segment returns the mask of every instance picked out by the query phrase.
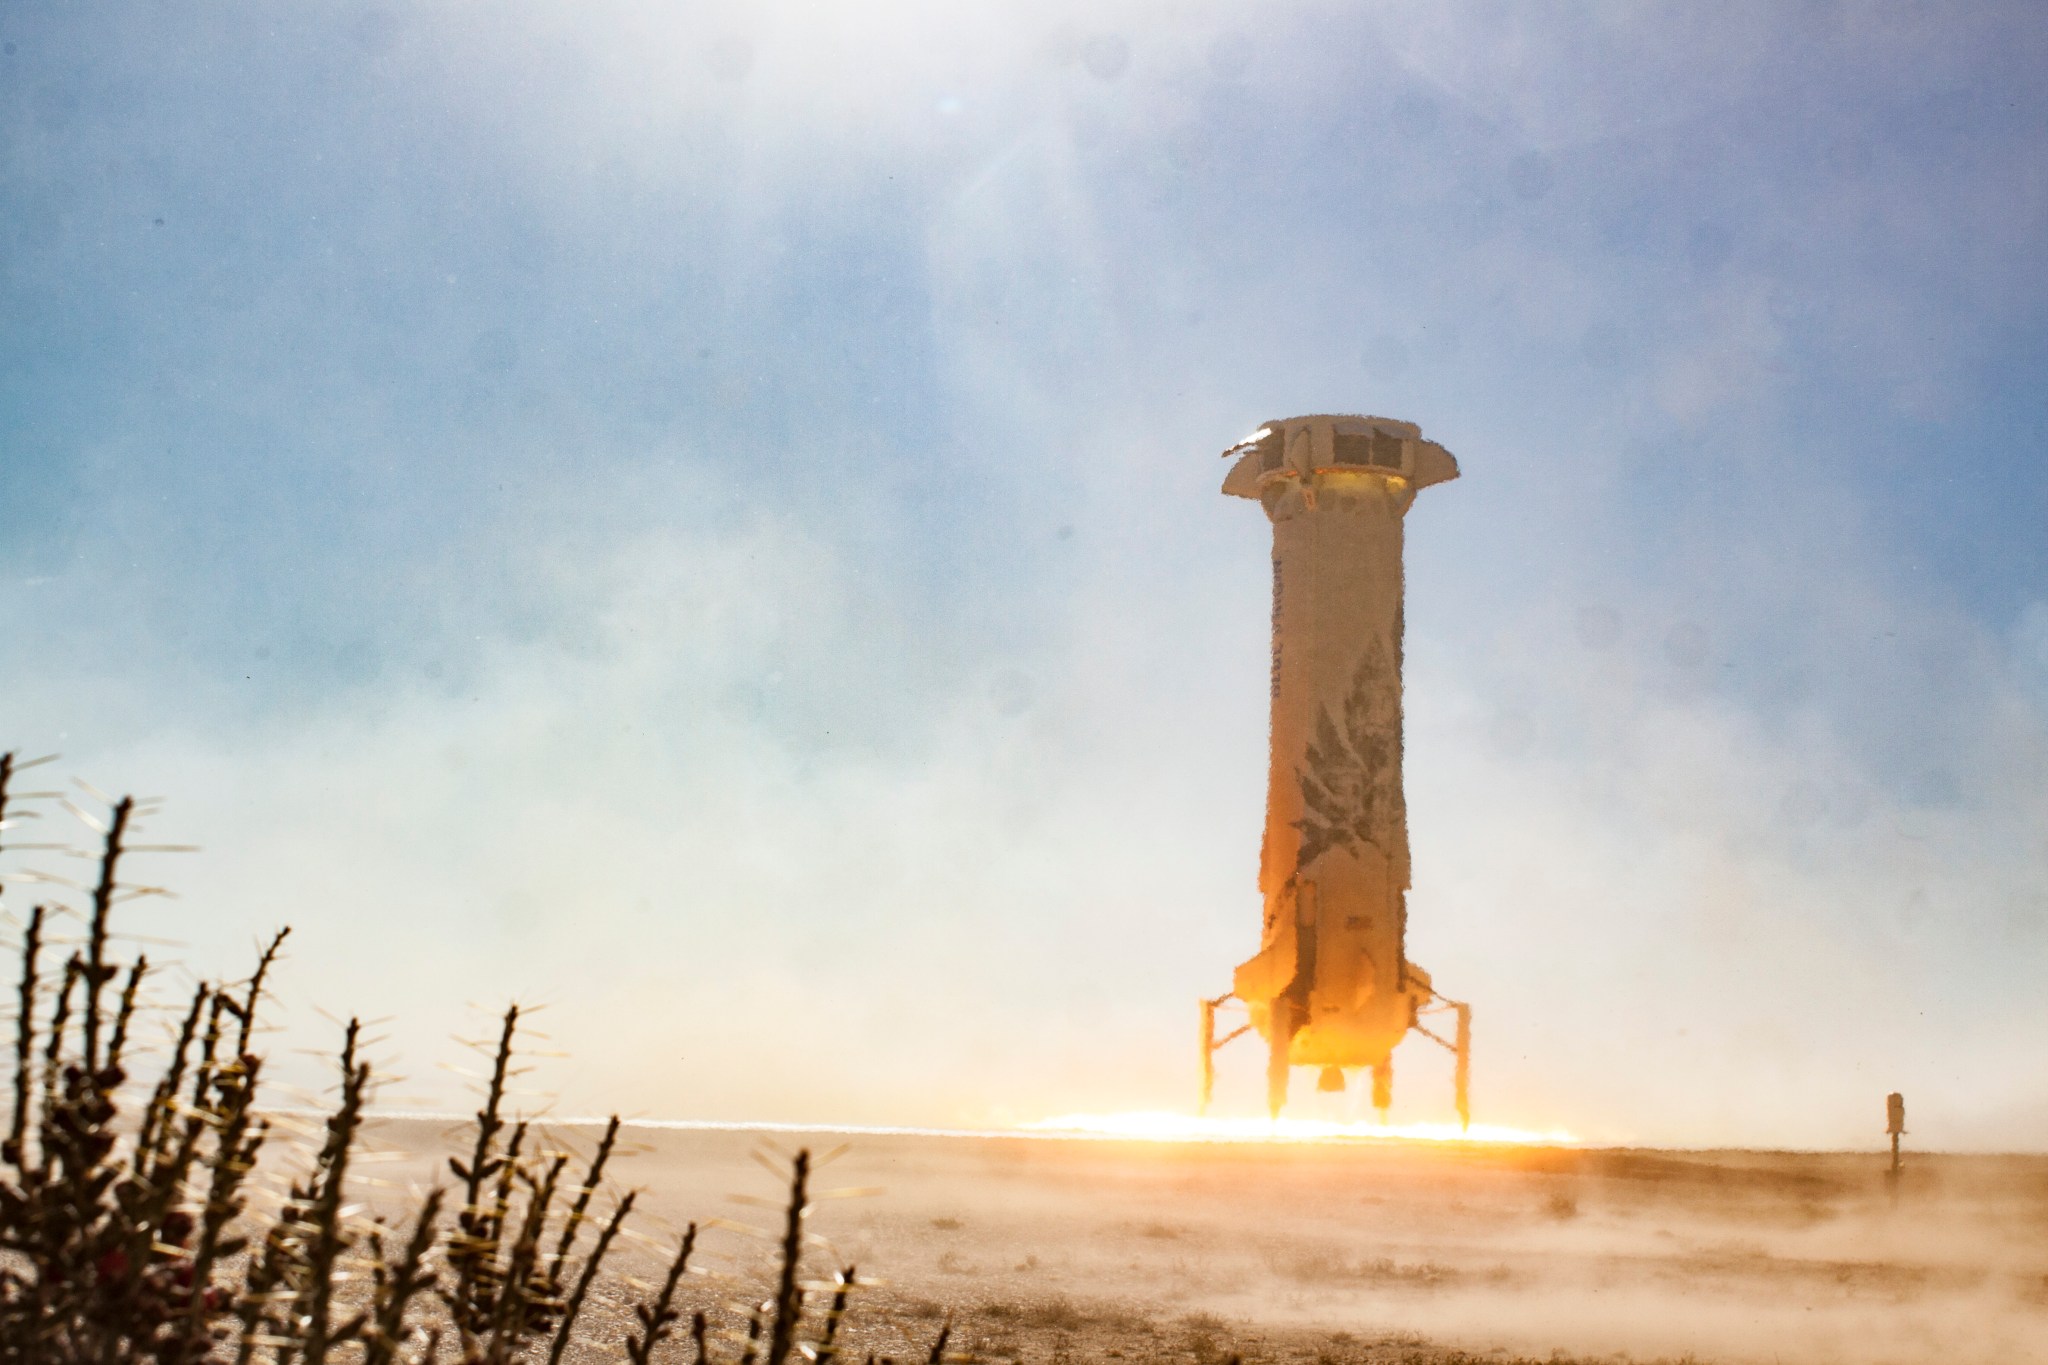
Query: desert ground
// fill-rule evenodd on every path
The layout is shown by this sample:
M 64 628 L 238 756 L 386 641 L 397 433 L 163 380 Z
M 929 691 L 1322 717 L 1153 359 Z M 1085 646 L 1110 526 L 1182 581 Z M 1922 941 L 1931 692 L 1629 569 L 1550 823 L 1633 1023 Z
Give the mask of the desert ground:
M 705 1223 L 703 1264 L 723 1273 L 692 1281 L 694 1301 L 731 1326 L 741 1303 L 762 1295 L 772 1244 L 731 1224 L 778 1228 L 780 1186 L 763 1164 L 798 1148 L 841 1152 L 820 1171 L 814 1190 L 867 1190 L 816 1202 L 817 1274 L 847 1262 L 875 1280 L 849 1330 L 857 1349 L 921 1361 L 943 1321 L 953 1323 L 952 1345 L 985 1362 L 1146 1361 L 1415 1362 L 1535 1360 L 1817 1362 L 2048 1362 L 2048 1157 L 1927 1155 L 1910 1160 L 1894 1207 L 1885 1192 L 1880 1154 L 1574 1150 L 1422 1143 L 1238 1144 L 641 1128 L 617 1181 L 640 1190 L 636 1274 L 654 1275 L 664 1240 L 691 1219 Z M 380 1120 L 372 1137 L 392 1158 L 380 1176 L 398 1186 L 430 1180 L 463 1126 L 436 1120 Z M 588 1146 L 595 1131 L 567 1124 L 549 1131 L 570 1145 Z M 622 1327 L 628 1320 L 623 1288 L 607 1297 L 602 1313 Z

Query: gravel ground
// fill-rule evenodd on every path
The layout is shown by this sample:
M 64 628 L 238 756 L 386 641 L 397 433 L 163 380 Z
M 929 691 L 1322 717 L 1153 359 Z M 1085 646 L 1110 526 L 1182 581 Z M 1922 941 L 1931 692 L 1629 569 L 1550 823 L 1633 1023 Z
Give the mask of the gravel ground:
M 1874 1154 L 1597 1151 L 1416 1145 L 1220 1145 L 640 1129 L 618 1179 L 639 1189 L 639 1231 L 620 1268 L 644 1283 L 659 1276 L 662 1248 L 688 1218 L 704 1219 L 702 1276 L 686 1279 L 688 1303 L 731 1341 L 743 1336 L 746 1304 L 772 1291 L 773 1239 L 727 1225 L 779 1226 L 776 1181 L 750 1156 L 851 1145 L 821 1170 L 813 1190 L 859 1187 L 860 1197 L 817 1200 L 807 1272 L 821 1278 L 851 1262 L 864 1282 L 844 1332 L 848 1354 L 923 1361 L 942 1325 L 951 1323 L 950 1347 L 987 1362 L 1147 1361 L 1312 1363 L 1698 1359 L 1731 1365 L 1920 1362 L 2048 1363 L 2048 1157 L 1919 1157 L 1892 1207 Z M 440 1122 L 383 1121 L 372 1139 L 396 1157 L 378 1173 L 396 1189 L 428 1178 L 458 1128 Z M 594 1307 L 584 1360 L 614 1359 L 637 1289 L 616 1280 Z M 555 1134 L 572 1145 L 591 1136 L 570 1127 Z

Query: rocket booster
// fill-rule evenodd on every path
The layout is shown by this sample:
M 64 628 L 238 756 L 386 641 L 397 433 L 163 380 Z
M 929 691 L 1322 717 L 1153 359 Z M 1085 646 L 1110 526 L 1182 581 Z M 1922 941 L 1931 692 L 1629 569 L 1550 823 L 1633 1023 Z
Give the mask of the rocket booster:
M 1259 881 L 1263 909 L 1259 952 L 1236 969 L 1231 993 L 1203 1004 L 1204 1099 L 1211 1079 L 1216 1007 L 1235 997 L 1248 1009 L 1248 1025 L 1268 1042 L 1268 1106 L 1276 1116 L 1285 1099 L 1291 1066 L 1317 1066 L 1322 1089 L 1342 1089 L 1346 1070 L 1371 1069 L 1375 1103 L 1383 1115 L 1391 1097 L 1391 1053 L 1413 1027 L 1458 1052 L 1459 1110 L 1463 1118 L 1470 1010 L 1436 995 L 1430 976 L 1405 956 L 1409 851 L 1402 777 L 1403 520 L 1419 489 L 1458 477 L 1455 459 L 1411 424 L 1371 416 L 1307 416 L 1273 422 L 1224 454 L 1235 458 L 1222 491 L 1260 501 L 1273 528 L 1270 756 Z M 1441 1039 L 1421 1021 L 1433 1009 L 1457 1013 L 1457 1041 Z

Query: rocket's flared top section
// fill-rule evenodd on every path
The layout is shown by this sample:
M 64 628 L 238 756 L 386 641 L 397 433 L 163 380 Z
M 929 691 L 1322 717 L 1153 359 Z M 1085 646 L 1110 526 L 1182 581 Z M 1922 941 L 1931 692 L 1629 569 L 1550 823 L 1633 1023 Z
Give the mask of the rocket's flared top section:
M 1422 439 L 1417 425 L 1379 416 L 1326 414 L 1293 417 L 1270 422 L 1222 453 L 1225 458 L 1237 457 L 1222 485 L 1223 493 L 1257 499 L 1273 481 L 1304 479 L 1323 472 L 1375 472 L 1400 478 L 1414 490 L 1458 477 L 1456 459 L 1440 445 Z

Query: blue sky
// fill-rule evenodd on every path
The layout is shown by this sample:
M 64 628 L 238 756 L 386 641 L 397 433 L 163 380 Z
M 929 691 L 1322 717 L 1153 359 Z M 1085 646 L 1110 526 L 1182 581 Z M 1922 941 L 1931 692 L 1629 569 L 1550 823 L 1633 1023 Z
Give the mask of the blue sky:
M 446 1095 L 431 1066 L 476 1000 L 539 999 L 575 1065 L 549 1077 L 566 1107 L 673 1116 L 972 1122 L 1187 1102 L 1193 1004 L 1252 949 L 1264 734 L 1265 526 L 1218 492 L 1217 451 L 1265 417 L 1334 409 L 1414 419 L 1465 468 L 1410 516 L 1408 697 L 1414 956 L 1478 1009 L 1480 1116 L 1660 1142 L 1860 1143 L 1893 1087 L 1915 1099 L 1915 1129 L 1948 1146 L 2041 1146 L 2048 953 L 2048 285 L 2048 23 L 2033 6 L 1318 4 L 723 6 L 601 0 L 573 7 L 15 5 L 0 22 L 0 736 L 99 782 L 174 796 L 160 827 L 207 849 L 166 871 L 186 896 L 158 915 L 194 972 L 227 972 L 268 925 L 297 925 L 286 1022 L 302 1042 L 328 1028 L 309 1007 L 386 1016 L 420 1104 Z M 1417 1056 L 1401 1069 L 1407 1117 L 1448 1109 L 1441 1066 Z M 1255 1058 L 1225 1096 L 1251 1104 Z

